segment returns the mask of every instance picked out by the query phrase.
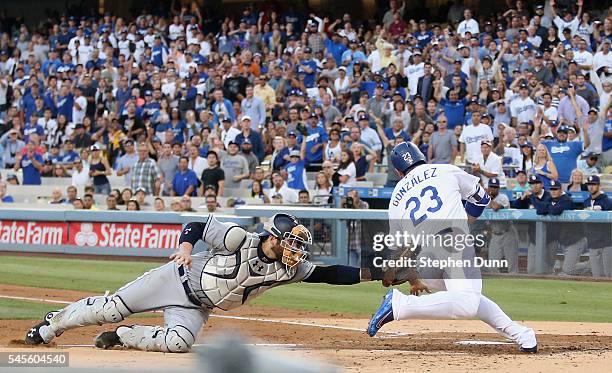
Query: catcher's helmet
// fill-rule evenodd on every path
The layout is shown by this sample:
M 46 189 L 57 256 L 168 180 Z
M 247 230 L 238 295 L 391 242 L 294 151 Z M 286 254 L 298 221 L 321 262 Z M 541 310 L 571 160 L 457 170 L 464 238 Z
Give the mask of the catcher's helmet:
M 417 146 L 410 142 L 402 142 L 393 148 L 390 155 L 393 166 L 399 171 L 405 174 L 417 165 L 426 163 L 426 158 L 423 153 L 419 150 Z
M 272 235 L 280 240 L 280 245 L 283 249 L 282 263 L 286 265 L 288 272 L 292 272 L 294 267 L 301 262 L 306 260 L 308 254 L 307 250 L 307 246 L 312 244 L 312 236 L 310 232 L 307 228 L 300 224 L 298 220 L 293 216 L 282 213 L 278 213 L 271 217 L 263 226 L 264 232 L 260 235 Z

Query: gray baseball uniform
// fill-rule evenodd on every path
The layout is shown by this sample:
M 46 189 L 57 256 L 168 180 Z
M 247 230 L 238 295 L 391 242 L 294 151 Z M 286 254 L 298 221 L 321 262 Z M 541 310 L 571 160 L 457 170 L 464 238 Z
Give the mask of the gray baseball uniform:
M 492 260 L 497 260 L 506 259 L 508 264 L 508 273 L 514 273 L 518 272 L 518 233 L 512 222 L 497 222 L 493 221 L 491 224 L 491 230 L 492 232 L 488 250 L 488 258 Z M 505 210 L 511 206 L 508 198 L 504 193 L 500 193 L 492 200 L 500 204 Z M 488 270 L 492 272 L 499 272 L 498 268 L 492 267 Z
M 189 350 L 202 326 L 207 321 L 209 313 L 216 308 L 227 310 L 238 307 L 268 289 L 283 284 L 302 281 L 312 273 L 315 266 L 308 262 L 302 262 L 295 271 L 288 272 L 283 264 L 269 259 L 263 255 L 258 234 L 248 233 L 234 223 L 222 223 L 210 216 L 205 226 L 202 238 L 210 250 L 193 255 L 191 270 L 172 261 L 150 271 L 122 287 L 114 294 L 84 298 L 68 306 L 48 320 L 51 325 L 40 327 L 40 334 L 46 343 L 66 330 L 81 326 L 119 322 L 133 313 L 163 309 L 165 327 L 136 325 L 118 328 L 117 333 L 123 344 L 136 349 L 167 352 L 185 352 Z M 226 247 L 228 233 L 236 228 L 243 239 L 237 247 Z

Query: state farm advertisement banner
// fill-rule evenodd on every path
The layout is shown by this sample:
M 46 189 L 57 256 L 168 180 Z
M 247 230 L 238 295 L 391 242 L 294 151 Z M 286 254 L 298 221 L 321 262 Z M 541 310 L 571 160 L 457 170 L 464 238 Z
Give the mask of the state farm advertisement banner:
M 122 255 L 121 249 L 130 249 L 143 250 L 143 256 L 147 250 L 153 256 L 166 255 L 167 253 L 161 254 L 159 250 L 175 250 L 178 246 L 182 228 L 180 224 L 113 223 L 95 222 L 62 222 L 40 221 L 0 220 L 0 246 L 11 251 L 30 251 L 27 245 L 40 245 L 50 250 L 43 250 L 39 248 L 33 251 L 63 252 L 70 247 L 83 248 L 84 253 L 91 252 L 102 254 Z
M 62 222 L 48 222 L 42 221 L 36 222 L 28 221 L 0 220 L 0 243 L 5 244 L 47 245 L 62 245 L 68 243 L 68 223 Z M 180 225 L 179 227 L 179 235 L 180 233 Z
M 161 249 L 174 249 L 178 247 L 180 235 L 183 227 L 179 224 L 153 224 L 131 223 L 69 222 L 69 237 L 67 243 L 69 245 L 97 247 L 122 248 Z

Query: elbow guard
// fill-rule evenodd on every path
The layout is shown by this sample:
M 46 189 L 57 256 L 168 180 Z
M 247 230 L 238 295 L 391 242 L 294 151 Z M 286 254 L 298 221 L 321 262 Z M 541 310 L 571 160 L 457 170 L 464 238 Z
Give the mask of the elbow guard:
M 491 200 L 489 196 L 484 189 L 477 185 L 475 193 L 466 201 L 465 206 L 466 213 L 471 216 L 476 218 L 480 216 L 484 210 L 489 204 Z
M 188 242 L 193 245 L 197 244 L 197 241 L 203 237 L 205 227 L 205 223 L 195 222 L 189 222 L 185 227 L 182 232 L 179 240 L 179 244 L 184 242 Z

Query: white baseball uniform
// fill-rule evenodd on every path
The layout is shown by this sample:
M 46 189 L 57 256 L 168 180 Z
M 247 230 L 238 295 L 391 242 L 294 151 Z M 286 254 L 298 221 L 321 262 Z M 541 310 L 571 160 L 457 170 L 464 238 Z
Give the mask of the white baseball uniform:
M 483 193 L 478 178 L 452 165 L 425 164 L 413 168 L 395 187 L 389 204 L 390 234 L 402 233 L 425 234 L 441 234 L 445 232 L 453 234 L 469 233 L 467 217 L 462 200 L 470 201 L 476 193 Z M 394 289 L 392 301 L 394 320 L 409 319 L 448 319 L 477 317 L 487 323 L 500 333 L 526 349 L 536 346 L 534 331 L 512 321 L 496 304 L 481 294 L 482 282 L 479 269 L 473 268 L 419 268 L 420 275 L 432 290 L 439 289 L 436 293 L 421 296 L 405 295 Z M 417 259 L 424 256 L 434 256 L 441 259 L 473 258 L 473 247 L 467 247 L 460 251 L 443 247 L 422 247 Z M 438 278 L 429 278 L 423 275 L 437 274 Z

